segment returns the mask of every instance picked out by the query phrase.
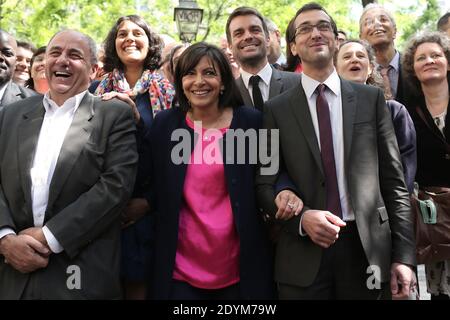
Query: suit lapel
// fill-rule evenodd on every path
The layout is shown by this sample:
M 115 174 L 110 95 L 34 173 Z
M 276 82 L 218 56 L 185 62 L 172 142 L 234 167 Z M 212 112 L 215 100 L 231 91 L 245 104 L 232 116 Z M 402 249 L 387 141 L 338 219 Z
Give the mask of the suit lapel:
M 301 130 L 317 164 L 323 176 L 324 175 L 319 147 L 312 120 L 308 105 L 307 99 L 305 93 L 301 84 L 300 84 L 294 94 L 290 96 L 290 101 L 289 101 L 291 109 L 295 116 Z
M 238 87 L 242 97 L 245 106 L 254 106 L 250 97 L 248 89 L 246 88 L 242 78 L 242 76 L 240 76 L 237 80 L 236 78 L 236 83 Z
M 19 126 L 18 133 L 18 162 L 22 187 L 27 204 L 28 212 L 32 212 L 31 187 L 32 183 L 31 182 L 30 172 L 33 162 L 41 127 L 44 120 L 45 110 L 41 99 L 40 102 L 33 107 L 30 112 L 25 113 L 23 116 L 23 120 Z
M 9 104 L 17 101 L 19 99 L 16 97 L 20 96 L 21 93 L 18 87 L 14 84 L 15 83 L 9 82 L 4 93 L 2 100 L 0 105 L 5 106 Z
M 282 81 L 281 72 L 274 68 L 272 68 L 272 76 L 270 81 L 269 98 L 270 99 L 280 94 L 282 89 Z
M 353 128 L 353 124 L 355 119 L 356 111 L 356 106 L 357 100 L 355 92 L 349 83 L 341 78 L 341 87 L 342 103 L 343 125 L 344 143 L 345 163 L 349 163 L 349 159 L 351 148 L 352 142 Z
M 48 208 L 52 208 L 51 207 L 59 194 L 73 167 L 90 136 L 93 128 L 91 121 L 94 115 L 94 99 L 91 94 L 87 93 L 81 102 L 75 114 L 71 125 L 69 128 L 60 151 L 58 159 L 50 186 L 49 195 Z

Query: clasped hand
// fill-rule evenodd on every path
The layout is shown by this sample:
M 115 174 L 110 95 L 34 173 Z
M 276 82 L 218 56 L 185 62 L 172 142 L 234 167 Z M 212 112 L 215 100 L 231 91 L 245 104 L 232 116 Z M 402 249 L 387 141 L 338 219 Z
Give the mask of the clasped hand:
M 51 252 L 48 246 L 44 235 L 41 228 L 33 227 L 21 231 L 18 235 L 12 234 L 7 235 L 0 240 L 0 253 L 5 257 L 5 262 L 11 265 L 15 269 L 22 273 L 29 273 L 41 268 L 45 268 L 48 264 L 48 259 Z

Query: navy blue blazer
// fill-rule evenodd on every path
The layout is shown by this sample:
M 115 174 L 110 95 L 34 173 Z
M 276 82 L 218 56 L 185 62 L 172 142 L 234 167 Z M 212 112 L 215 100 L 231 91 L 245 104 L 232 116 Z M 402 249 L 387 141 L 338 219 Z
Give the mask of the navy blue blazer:
M 194 131 L 186 125 L 185 113 L 178 108 L 174 108 L 159 113 L 155 118 L 146 140 L 149 146 L 148 159 L 148 172 L 152 186 L 148 196 L 149 203 L 155 218 L 155 255 L 150 297 L 156 299 L 168 299 L 170 295 L 171 285 L 178 240 L 179 214 L 182 205 L 183 189 L 187 166 L 185 163 L 177 165 L 171 160 L 172 148 L 180 142 L 171 140 L 172 131 L 180 128 L 188 130 L 191 141 L 194 141 Z M 269 251 L 270 247 L 261 216 L 256 208 L 254 180 L 256 164 L 250 164 L 247 157 L 246 164 L 226 164 L 226 140 L 232 138 L 228 131 L 223 138 L 225 175 L 236 227 L 240 241 L 240 282 L 241 298 L 246 299 L 272 299 L 272 262 Z M 239 107 L 234 110 L 230 129 L 260 129 L 262 122 L 262 115 L 257 109 L 245 107 Z M 188 154 L 183 155 L 189 159 L 195 143 L 192 143 Z M 249 145 L 247 140 L 245 149 L 248 154 Z M 237 152 L 234 152 L 234 161 L 237 157 Z

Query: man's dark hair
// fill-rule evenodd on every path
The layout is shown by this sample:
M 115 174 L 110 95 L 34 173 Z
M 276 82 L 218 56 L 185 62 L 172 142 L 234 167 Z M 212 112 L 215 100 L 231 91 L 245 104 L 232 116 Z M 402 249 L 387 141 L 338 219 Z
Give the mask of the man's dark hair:
M 226 34 L 228 43 L 231 43 L 231 34 L 229 28 L 231 21 L 235 18 L 239 16 L 242 16 L 253 15 L 259 18 L 262 24 L 263 29 L 266 36 L 267 38 L 269 35 L 269 33 L 267 25 L 263 16 L 256 9 L 249 7 L 239 7 L 234 10 L 229 16 L 226 23 Z
M 294 21 L 301 13 L 305 12 L 315 10 L 323 11 L 326 15 L 327 14 L 330 19 L 331 27 L 332 25 L 333 32 L 337 38 L 338 32 L 337 26 L 334 20 L 328 13 L 325 9 L 324 7 L 323 7 L 319 4 L 314 2 L 310 2 L 301 7 L 296 13 L 294 17 Z
M 448 20 L 450 17 L 450 12 L 447 12 L 439 19 L 437 23 L 437 27 L 439 31 L 447 31 L 442 28 L 447 24 Z
M 20 47 L 32 52 L 33 54 L 35 53 L 37 49 L 36 48 L 32 43 L 25 41 L 17 41 L 17 47 Z
M 203 42 L 199 42 L 189 47 L 181 54 L 175 69 L 174 77 L 175 81 L 176 97 L 181 109 L 186 113 L 190 108 L 190 104 L 184 92 L 182 83 L 183 77 L 193 70 L 203 57 L 207 57 L 211 64 L 215 68 L 214 64 L 216 64 L 219 70 L 217 70 L 220 74 L 222 84 L 224 88 L 222 93 L 219 97 L 219 108 L 231 107 L 235 108 L 243 105 L 243 101 L 239 92 L 228 60 L 223 51 L 214 45 Z
M 143 18 L 137 15 L 130 15 L 126 16 L 123 16 L 119 18 L 109 32 L 104 42 L 104 49 L 105 53 L 104 58 L 104 64 L 103 69 L 107 72 L 111 72 L 116 68 L 124 72 L 124 65 L 118 56 L 116 49 L 115 42 L 118 30 L 122 22 L 126 21 L 130 21 L 137 25 L 144 30 L 148 39 L 148 44 L 149 46 L 147 55 L 144 62 L 144 69 L 155 70 L 159 68 L 161 63 L 161 56 L 163 44 L 162 40 L 157 34 L 153 32 Z

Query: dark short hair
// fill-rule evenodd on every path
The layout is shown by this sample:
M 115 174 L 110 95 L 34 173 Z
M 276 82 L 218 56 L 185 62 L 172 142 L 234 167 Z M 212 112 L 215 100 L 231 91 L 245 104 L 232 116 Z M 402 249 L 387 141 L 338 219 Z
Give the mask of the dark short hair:
M 418 47 L 422 44 L 427 43 L 435 43 L 439 45 L 443 50 L 443 52 L 448 62 L 450 62 L 450 40 L 447 35 L 441 32 L 425 32 L 412 36 L 405 47 L 402 57 L 402 63 L 401 63 L 403 74 L 409 85 L 414 89 L 409 93 L 416 95 L 415 92 L 422 92 L 421 86 L 419 81 L 415 73 L 414 68 L 414 56 L 416 52 Z
M 111 72 L 116 68 L 123 71 L 124 69 L 124 65 L 118 56 L 116 49 L 115 42 L 120 24 L 125 21 L 130 21 L 134 23 L 144 30 L 147 36 L 149 44 L 148 52 L 144 62 L 144 69 L 155 70 L 159 68 L 161 63 L 161 55 L 163 44 L 162 40 L 157 34 L 153 32 L 143 18 L 137 15 L 129 15 L 127 16 L 123 16 L 119 18 L 109 32 L 104 42 L 104 49 L 105 53 L 104 58 L 104 65 L 103 69 L 107 72 Z
M 337 38 L 338 32 L 337 26 L 334 20 L 323 7 L 319 4 L 314 2 L 310 2 L 302 6 L 296 13 L 293 19 L 295 21 L 295 20 L 301 13 L 309 11 L 316 10 L 322 11 L 326 14 L 327 14 L 330 19 L 330 21 L 333 31 L 334 34 Z M 294 24 L 295 27 L 295 22 Z
M 224 87 L 223 93 L 219 96 L 219 108 L 230 107 L 235 108 L 243 105 L 243 102 L 234 79 L 232 71 L 227 58 L 220 48 L 214 45 L 203 42 L 199 42 L 189 47 L 182 53 L 176 66 L 174 75 L 175 83 L 176 97 L 181 109 L 186 113 L 190 108 L 189 102 L 183 91 L 182 79 L 189 71 L 193 70 L 203 57 L 207 57 L 213 65 L 216 64 L 220 72 L 222 84 Z
M 17 47 L 20 47 L 30 51 L 34 54 L 35 53 L 37 49 L 36 48 L 32 43 L 25 41 L 17 41 Z
M 441 31 L 446 31 L 442 29 L 448 22 L 449 17 L 450 19 L 450 12 L 447 12 L 438 20 L 437 25 L 437 29 Z
M 295 38 L 295 18 L 291 19 L 287 26 L 285 34 L 286 44 L 286 64 L 282 66 L 284 71 L 289 71 L 294 72 L 299 64 L 301 63 L 301 58 L 297 55 L 293 56 L 290 46 L 290 44 L 294 42 Z
M 37 56 L 42 55 L 40 54 L 45 54 L 47 46 L 42 46 L 35 50 L 35 51 L 32 56 L 29 69 L 30 71 L 30 75 L 29 79 L 25 82 L 25 86 L 34 90 L 34 81 L 32 77 L 31 79 L 31 70 L 35 60 Z
M 347 38 L 348 37 L 347 33 L 343 30 L 342 29 L 338 29 L 338 33 L 344 34 L 343 35 Z
M 169 54 L 167 59 L 169 64 L 169 70 L 172 75 L 174 75 L 175 69 L 174 61 L 174 57 L 177 52 L 185 46 L 181 44 L 174 46 L 171 50 Z
M 237 17 L 240 16 L 254 15 L 254 16 L 258 17 L 261 22 L 264 32 L 266 36 L 269 36 L 269 33 L 267 25 L 263 16 L 256 9 L 249 7 L 239 7 L 234 10 L 229 16 L 226 23 L 226 34 L 228 43 L 231 43 L 231 34 L 229 28 L 232 20 Z

